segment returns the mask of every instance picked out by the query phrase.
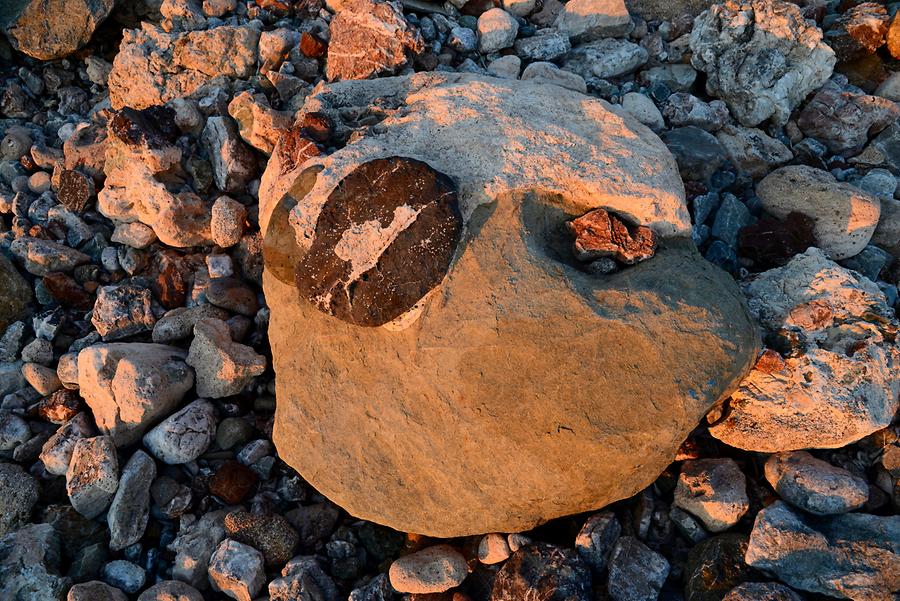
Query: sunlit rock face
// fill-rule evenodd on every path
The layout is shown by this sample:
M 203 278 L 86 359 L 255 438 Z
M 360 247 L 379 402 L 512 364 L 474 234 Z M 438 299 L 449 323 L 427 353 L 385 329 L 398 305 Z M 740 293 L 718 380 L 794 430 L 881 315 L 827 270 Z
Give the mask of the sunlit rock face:
M 310 113 L 331 121 L 337 152 L 298 164 L 282 159 L 277 145 L 262 182 L 260 219 L 265 233 L 266 289 L 278 404 L 273 436 L 280 456 L 324 494 L 356 516 L 406 531 L 446 537 L 493 531 L 522 531 L 554 517 L 590 510 L 636 493 L 654 480 L 712 404 L 732 390 L 756 358 L 759 341 L 737 288 L 727 275 L 702 259 L 687 238 L 690 225 L 674 158 L 650 130 L 598 100 L 559 87 L 462 75 L 428 75 L 325 85 L 308 99 L 298 121 Z M 633 227 L 646 226 L 660 239 L 653 257 L 610 274 L 595 274 L 576 259 L 567 222 L 601 207 Z

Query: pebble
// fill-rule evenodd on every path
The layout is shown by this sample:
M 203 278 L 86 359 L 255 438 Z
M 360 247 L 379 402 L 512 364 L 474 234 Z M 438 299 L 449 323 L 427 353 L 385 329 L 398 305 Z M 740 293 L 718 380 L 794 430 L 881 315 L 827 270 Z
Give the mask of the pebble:
M 118 485 L 118 460 L 112 438 L 108 436 L 99 436 L 90 438 L 81 438 L 76 441 L 72 453 L 72 457 L 66 473 L 66 489 L 72 506 L 86 518 L 93 519 L 106 510 L 112 500 Z
M 478 50 L 484 54 L 490 54 L 512 46 L 518 33 L 518 22 L 507 12 L 500 8 L 491 8 L 479 16 L 477 23 L 478 39 Z
M 125 560 L 115 560 L 108 563 L 103 567 L 102 576 L 105 582 L 111 586 L 115 587 L 129 594 L 134 594 L 144 586 L 147 575 L 144 569 L 133 563 Z
M 478 551 L 478 558 L 481 563 L 488 565 L 500 563 L 508 559 L 511 553 L 506 536 L 496 533 L 491 533 L 483 536 L 479 542 Z
M 256 485 L 258 481 L 258 476 L 254 471 L 236 461 L 227 461 L 217 470 L 211 479 L 209 485 L 210 493 L 220 498 L 228 504 L 238 504 L 246 498 Z
M 227 417 L 218 424 L 215 440 L 217 445 L 220 449 L 227 450 L 247 442 L 250 438 L 253 432 L 253 426 L 247 420 L 237 417 Z
M 390 582 L 394 589 L 402 593 L 441 593 L 461 584 L 468 575 L 467 563 L 462 554 L 451 546 L 443 544 L 429 547 L 399 558 L 392 563 L 389 570 Z
M 22 374 L 25 379 L 37 392 L 43 396 L 49 395 L 61 388 L 62 384 L 57 375 L 56 370 L 36 363 L 25 363 L 22 367 Z
M 252 601 L 266 583 L 262 554 L 254 548 L 231 539 L 225 539 L 216 549 L 210 559 L 208 570 L 209 580 L 214 590 L 219 591 L 238 601 Z
M 662 114 L 652 99 L 645 95 L 637 92 L 629 92 L 624 95 L 622 99 L 622 108 L 640 122 L 654 130 L 659 130 L 665 127 L 665 122 Z
M 497 77 L 508 79 L 518 79 L 521 69 L 521 60 L 518 56 L 512 55 L 504 55 L 492 61 L 487 68 L 488 73 Z
M 186 583 L 176 580 L 164 580 L 152 586 L 144 591 L 138 596 L 137 601 L 203 601 L 203 595 L 195 588 Z M 204 6 L 207 4 L 208 0 L 204 0 Z
M 255 293 L 241 281 L 233 278 L 220 278 L 211 280 L 206 290 L 206 297 L 209 303 L 221 308 L 250 317 L 254 316 L 259 309 L 259 304 Z
M 749 508 L 745 477 L 736 463 L 729 458 L 684 461 L 675 492 L 674 505 L 699 518 L 707 529 L 713 532 L 721 532 L 736 524 Z
M 827 462 L 816 458 L 806 451 L 793 451 L 771 455 L 765 464 L 765 478 L 780 497 L 789 503 L 809 513 L 823 515 L 846 513 L 862 507 L 869 498 L 869 488 L 866 481 L 841 468 L 833 466 Z
M 143 438 L 144 446 L 158 459 L 164 463 L 171 465 L 183 464 L 196 460 L 207 450 L 215 435 L 216 427 L 215 410 L 211 403 L 203 399 L 198 399 L 167 418 L 146 433 Z
M 265 560 L 266 566 L 270 568 L 279 568 L 285 565 L 291 558 L 299 542 L 299 534 L 282 515 L 264 515 L 256 514 L 245 511 L 237 511 L 227 514 L 223 523 L 228 537 L 251 546 L 261 552 Z

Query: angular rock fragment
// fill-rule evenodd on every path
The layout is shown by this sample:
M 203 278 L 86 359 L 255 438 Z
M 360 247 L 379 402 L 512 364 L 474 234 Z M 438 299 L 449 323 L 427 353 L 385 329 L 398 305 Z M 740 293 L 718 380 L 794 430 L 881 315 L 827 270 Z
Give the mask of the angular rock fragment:
M 729 458 L 684 461 L 675 493 L 674 505 L 698 517 L 707 529 L 713 532 L 721 532 L 736 524 L 749 508 L 749 499 L 746 492 L 746 483 L 744 475 L 734 461 Z
M 544 601 L 588 601 L 592 598 L 591 591 L 591 574 L 586 564 L 574 551 L 543 543 L 524 546 L 516 551 L 502 567 L 494 579 L 490 601 L 518 601 L 524 599 L 540 599 Z
M 329 81 L 353 79 L 365 79 L 373 75 L 391 72 L 406 63 L 410 55 L 424 51 L 424 42 L 418 31 L 407 23 L 399 4 L 388 0 L 344 0 L 338 13 L 331 21 L 329 28 L 331 33 L 326 64 L 326 76 Z
M 212 404 L 200 398 L 167 418 L 143 436 L 143 443 L 155 457 L 167 464 L 181 464 L 193 461 L 205 452 L 215 436 L 215 412 Z
M 633 27 L 629 13 L 623 0 L 570 0 L 564 6 L 554 24 L 555 28 L 569 36 L 573 42 L 583 42 L 605 38 L 622 37 L 628 34 Z
M 59 184 L 57 192 L 57 197 L 60 202 L 73 212 L 80 213 L 84 211 L 87 206 L 90 199 L 94 196 L 95 190 L 93 180 L 88 176 L 79 171 L 66 169 L 59 175 Z
M 750 311 L 762 325 L 768 342 L 783 348 L 788 355 L 786 359 L 773 350 L 767 350 L 731 397 L 724 415 L 710 427 L 710 434 L 731 446 L 754 451 L 773 452 L 811 448 L 835 448 L 847 445 L 887 426 L 897 410 L 900 385 L 895 376 L 900 360 L 900 350 L 895 339 L 896 319 L 883 294 L 873 282 L 828 260 L 822 250 L 810 248 L 783 267 L 772 269 L 753 278 L 745 286 Z
M 825 34 L 825 40 L 832 48 L 840 61 L 850 61 L 864 57 L 873 53 L 884 44 L 890 19 L 885 6 L 875 2 L 862 2 L 850 8 L 838 16 Z
M 773 582 L 747 582 L 737 586 L 727 593 L 722 601 L 802 601 L 802 599 L 798 594 L 788 587 L 779 583 Z
M 21 52 L 39 60 L 50 60 L 64 57 L 74 52 L 86 44 L 99 24 L 109 15 L 115 4 L 114 0 L 23 0 L 10 3 L 0 9 L 0 26 L 14 47 Z
M 119 483 L 108 512 L 107 518 L 110 534 L 110 549 L 114 551 L 121 550 L 139 541 L 143 535 L 149 519 L 150 503 L 150 486 L 156 476 L 156 465 L 152 458 L 141 450 L 137 450 L 124 466 Z
M 750 576 L 751 570 L 743 560 L 748 546 L 748 537 L 742 534 L 726 533 L 706 539 L 690 549 L 684 568 L 685 594 L 686 601 L 709 601 L 717 599 Z
M 706 90 L 713 96 L 723 99 L 743 126 L 753 127 L 770 118 L 780 124 L 786 123 L 792 110 L 811 92 L 824 83 L 831 75 L 836 59 L 834 53 L 822 40 L 822 32 L 803 18 L 799 6 L 782 0 L 741 0 L 716 3 L 698 17 L 691 33 L 692 65 L 707 74 Z
M 634 71 L 646 63 L 648 59 L 648 52 L 642 47 L 629 41 L 609 38 L 599 40 L 579 45 L 566 55 L 563 64 L 565 69 L 576 73 L 586 79 L 618 77 Z
M 596 508 L 645 488 L 671 460 L 674 450 L 718 397 L 729 390 L 757 355 L 756 334 L 729 279 L 674 236 L 691 230 L 674 161 L 657 138 L 630 116 L 609 111 L 608 105 L 560 87 L 466 75 L 421 74 L 411 77 L 331 84 L 309 98 L 302 112 L 326 113 L 335 123 L 335 139 L 348 139 L 354 128 L 349 108 L 391 104 L 381 122 L 329 156 L 308 162 L 305 172 L 270 188 L 260 199 L 260 222 L 266 237 L 265 293 L 272 315 L 269 331 L 277 377 L 278 406 L 273 437 L 281 457 L 297 468 L 318 490 L 354 514 L 403 530 L 443 536 L 524 530 L 555 516 Z M 295 234 L 322 226 L 323 208 L 343 180 L 363 165 L 393 155 L 420 161 L 455 180 L 460 214 L 466 224 L 456 257 L 432 294 L 385 327 L 362 327 L 325 315 L 296 291 L 295 269 L 314 241 Z M 662 240 L 653 259 L 600 279 L 573 265 L 565 222 L 599 207 L 653 230 Z M 563 372 L 536 367 L 525 380 L 508 378 L 539 358 L 541 365 L 563 361 L 572 368 Z M 385 468 L 401 478 L 403 486 L 386 485 Z M 272 160 L 264 180 L 283 177 Z M 382 434 L 366 438 L 348 433 L 374 430 Z M 503 422 L 504 440 L 496 438 L 497 419 Z M 593 458 L 573 467 L 571 457 Z M 280 198 L 269 195 L 277 188 L 289 192 Z M 557 391 L 549 404 L 545 390 Z
M 251 601 L 265 584 L 265 577 L 262 554 L 254 548 L 230 539 L 225 539 L 217 548 L 210 559 L 209 566 L 209 580 L 214 590 L 222 592 L 239 601 Z
M 241 139 L 235 121 L 228 117 L 220 117 L 216 116 L 208 119 L 202 134 L 202 139 L 211 161 L 216 185 L 222 191 L 235 193 L 243 191 L 247 184 L 256 175 L 256 160 L 252 152 Z
M 235 511 L 225 516 L 224 526 L 228 537 L 251 546 L 262 553 L 267 566 L 277 568 L 284 566 L 290 559 L 299 541 L 299 535 L 282 515 L 264 515 L 254 514 L 244 511 Z
M 201 586 L 206 582 L 208 565 L 212 554 L 225 537 L 225 532 L 223 522 L 226 512 L 222 510 L 215 510 L 207 513 L 194 521 L 187 520 L 193 516 L 183 516 L 177 537 L 168 547 L 176 553 L 172 575 L 175 579 L 186 582 L 194 586 Z
M 93 311 L 92 323 L 105 341 L 109 341 L 124 338 L 146 331 L 152 330 L 156 320 L 151 309 L 151 294 L 149 289 L 132 284 L 124 284 L 117 286 L 104 286 L 99 289 Z
M 124 446 L 138 440 L 146 430 L 174 409 L 185 394 L 194 384 L 193 371 L 184 363 L 185 355 L 183 350 L 163 345 L 143 343 L 113 343 L 89 346 L 78 354 L 78 382 L 81 394 L 92 411 L 95 420 L 101 431 L 110 435 L 118 446 Z
M 272 153 L 280 135 L 290 127 L 292 119 L 290 113 L 275 110 L 271 108 L 264 94 L 252 94 L 248 91 L 244 91 L 234 97 L 229 104 L 228 109 L 230 115 L 237 122 L 241 137 L 250 145 L 268 155 Z
M 832 152 L 839 153 L 860 149 L 868 140 L 900 117 L 900 108 L 896 103 L 878 96 L 866 95 L 843 90 L 834 80 L 825 83 L 800 113 L 797 124 L 805 134 L 825 143 Z
M 619 218 L 603 209 L 596 209 L 566 224 L 575 237 L 574 246 L 575 256 L 582 261 L 592 261 L 602 257 L 612 257 L 628 265 L 649 259 L 654 255 L 658 242 L 658 236 L 649 228 L 639 225 L 630 227 Z
M 136 601 L 203 601 L 204 597 L 197 589 L 183 582 L 176 580 L 166 580 L 157 583 L 141 593 Z
M 31 288 L 14 266 L 5 256 L 0 256 L 0 330 L 5 330 L 12 322 L 21 317 L 32 296 Z
M 725 151 L 728 157 L 738 170 L 755 178 L 760 178 L 766 175 L 774 168 L 791 160 L 794 156 L 790 149 L 780 141 L 767 135 L 761 130 L 754 128 L 745 128 L 726 124 L 715 136 Z
M 99 436 L 91 438 L 82 438 L 77 441 L 74 447 L 70 464 L 66 473 L 66 489 L 72 506 L 86 518 L 93 519 L 107 509 L 117 489 L 119 472 L 116 451 L 112 439 L 108 436 Z
M 14 255 L 23 261 L 26 270 L 33 275 L 44 276 L 52 272 L 70 272 L 77 266 L 90 262 L 90 257 L 79 251 L 53 241 L 38 238 L 18 237 L 11 243 L 10 250 Z
M 79 439 L 94 437 L 96 433 L 86 413 L 79 413 L 59 428 L 47 441 L 43 446 L 40 458 L 48 472 L 55 475 L 65 475 L 71 460 L 73 450 Z
M 606 569 L 609 556 L 621 533 L 621 526 L 613 512 L 609 511 L 604 511 L 591 517 L 587 520 L 575 539 L 575 547 L 580 556 L 584 559 L 595 574 L 602 574 Z
M 607 588 L 612 601 L 650 601 L 657 598 L 670 569 L 668 561 L 661 555 L 652 550 L 636 538 L 629 536 L 624 536 L 619 539 L 612 551 L 609 561 L 609 571 L 607 579 Z
M 263 374 L 266 366 L 266 359 L 254 352 L 252 348 L 232 341 L 229 329 L 224 321 L 212 319 L 202 319 L 194 326 L 194 339 L 190 347 L 186 362 L 196 370 L 197 392 L 201 397 L 218 398 L 240 394 L 253 377 Z
M 18 599 L 36 599 L 51 601 L 63 601 L 72 581 L 60 573 L 61 566 L 60 539 L 50 524 L 29 524 L 0 538 L 0 598 L 13 600 Z
M 330 576 L 322 569 L 316 556 L 301 556 L 290 560 L 281 572 L 281 577 L 271 581 L 268 586 L 269 601 L 288 601 L 309 596 L 327 601 L 337 601 L 339 595 L 336 587 Z M 394 595 L 387 582 L 387 578 L 383 574 L 375 578 L 385 585 L 382 590 L 390 591 L 388 595 Z M 354 600 L 352 592 L 350 598 Z
M 900 516 L 881 517 L 858 513 L 829 517 L 803 517 L 781 502 L 775 502 L 757 515 L 746 554 L 746 562 L 752 567 L 772 573 L 793 588 L 834 597 L 856 599 L 885 599 L 900 590 Z

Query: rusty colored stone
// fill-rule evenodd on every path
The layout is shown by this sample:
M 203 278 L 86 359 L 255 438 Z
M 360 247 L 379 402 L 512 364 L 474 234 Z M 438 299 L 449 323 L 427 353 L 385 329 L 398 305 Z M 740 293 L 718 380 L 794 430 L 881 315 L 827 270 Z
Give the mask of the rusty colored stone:
M 57 197 L 59 201 L 70 210 L 77 213 L 83 212 L 87 206 L 90 199 L 95 194 L 95 189 L 92 178 L 78 171 L 72 170 L 65 170 L 60 173 Z
M 886 35 L 886 43 L 888 51 L 893 58 L 900 60 L 900 12 L 895 14 L 890 26 Z
M 253 470 L 234 460 L 230 460 L 221 465 L 209 481 L 209 492 L 219 498 L 227 504 L 233 505 L 241 502 L 250 494 L 257 484 L 258 477 Z
M 62 425 L 74 417 L 82 408 L 83 403 L 81 398 L 77 391 L 65 389 L 61 389 L 42 399 L 37 410 L 40 417 L 54 424 Z
M 612 257 L 626 264 L 634 264 L 651 258 L 655 253 L 657 245 L 657 234 L 647 227 L 629 225 L 616 216 L 603 209 L 596 209 L 566 224 L 575 237 L 574 246 L 576 257 L 582 261 L 592 261 L 604 257 Z
M 865 2 L 850 9 L 834 22 L 831 29 L 825 33 L 826 42 L 832 47 L 840 61 L 848 61 L 873 53 L 884 44 L 888 28 L 889 17 L 885 5 L 873 2 Z
M 190 282 L 190 271 L 184 259 L 172 253 L 163 252 L 158 254 L 153 264 L 157 273 L 151 283 L 151 289 L 154 295 L 166 309 L 172 309 L 183 306 L 186 300 Z
M 742 229 L 738 237 L 738 247 L 741 255 L 753 260 L 755 267 L 762 269 L 782 265 L 795 255 L 801 253 L 811 246 L 816 246 L 813 218 L 793 211 L 784 220 L 768 217 L 761 219 L 755 223 Z
M 300 45 L 300 50 L 303 55 L 309 58 L 319 58 L 325 55 L 327 51 L 328 44 L 312 33 L 308 32 L 304 32 L 301 34 Z
M 90 294 L 71 277 L 61 272 L 52 272 L 43 277 L 43 282 L 53 298 L 63 306 L 79 309 L 89 309 L 93 304 L 94 300 L 91 294 Z
M 314 142 L 305 136 L 303 132 L 303 127 L 292 126 L 288 131 L 283 133 L 275 150 L 278 154 L 282 168 L 282 173 L 286 173 L 303 163 L 310 158 L 321 155 L 319 149 Z
M 109 132 L 118 139 L 129 145 L 145 145 L 151 148 L 161 148 L 167 146 L 177 140 L 179 133 L 175 120 L 175 113 L 173 109 L 162 106 L 154 106 L 141 110 L 137 110 L 127 107 L 115 113 L 109 124 Z
M 766 349 L 759 358 L 755 366 L 755 369 L 767 373 L 777 373 L 782 371 L 786 368 L 786 364 L 780 354 L 770 349 Z
M 333 120 L 326 114 L 319 112 L 310 112 L 304 116 L 301 128 L 301 135 L 305 136 L 319 143 L 324 144 L 328 142 L 334 134 L 335 128 Z
M 349 174 L 329 196 L 319 214 L 311 245 L 296 267 L 296 283 L 299 293 L 321 311 L 347 322 L 364 326 L 379 326 L 395 319 L 410 309 L 443 279 L 448 270 L 460 238 L 463 224 L 457 201 L 456 187 L 450 178 L 420 161 L 397 157 L 367 162 Z

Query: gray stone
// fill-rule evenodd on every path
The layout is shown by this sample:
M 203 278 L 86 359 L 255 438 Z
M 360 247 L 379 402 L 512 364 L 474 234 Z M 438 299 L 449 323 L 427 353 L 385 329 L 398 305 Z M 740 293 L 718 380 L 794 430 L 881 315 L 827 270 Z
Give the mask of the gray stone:
M 196 323 L 194 330 L 195 336 L 191 344 L 186 362 L 196 370 L 198 396 L 209 398 L 221 398 L 241 393 L 253 377 L 263 374 L 266 366 L 266 359 L 248 346 L 233 342 L 227 324 L 219 320 L 203 319 Z
M 226 320 L 231 316 L 226 310 L 210 304 L 203 304 L 190 307 L 178 307 L 167 312 L 154 324 L 152 337 L 155 343 L 168 343 L 185 339 L 192 336 L 195 324 L 202 319 L 209 318 L 221 320 Z
M 71 462 L 66 473 L 66 489 L 72 506 L 86 518 L 93 519 L 105 511 L 111 502 L 117 489 L 119 472 L 116 451 L 111 438 L 107 436 L 78 439 L 73 449 Z
M 499 8 L 491 8 L 480 15 L 477 22 L 478 38 L 478 50 L 484 54 L 489 54 L 512 46 L 518 33 L 518 22 L 507 12 Z
M 141 593 L 136 601 L 203 601 L 203 595 L 195 588 L 183 582 L 175 580 L 164 580 L 152 586 Z
M 587 87 L 585 81 L 580 75 L 564 70 L 549 62 L 533 62 L 525 68 L 521 76 L 522 81 L 532 81 L 536 83 L 543 83 L 556 85 L 583 93 L 587 93 Z
M 729 117 L 728 109 L 724 102 L 717 100 L 713 100 L 707 103 L 688 93 L 682 92 L 676 92 L 668 97 L 663 113 L 673 127 L 695 126 L 710 132 L 715 132 L 722 128 Z
M 146 581 L 146 573 L 144 569 L 137 565 L 129 561 L 123 560 L 114 560 L 104 565 L 102 572 L 102 576 L 105 582 L 110 585 L 120 589 L 129 594 L 134 594 L 143 587 Z
M 48 472 L 55 475 L 66 475 L 75 445 L 79 439 L 95 436 L 96 432 L 87 414 L 82 411 L 61 426 L 47 441 L 42 447 L 40 458 Z
M 853 475 L 848 471 L 816 458 L 804 451 L 794 451 L 770 455 L 765 465 L 765 477 L 778 494 L 787 502 L 809 513 L 820 515 L 846 513 L 862 507 L 869 498 L 869 488 L 866 480 Z
M 712 225 L 710 233 L 713 237 L 726 243 L 732 248 L 737 248 L 738 236 L 741 229 L 754 223 L 755 219 L 751 214 L 745 204 L 732 194 L 726 193 L 723 197 Z
M 70 579 L 60 575 L 60 539 L 50 524 L 29 524 L 0 538 L 0 598 L 6 600 L 63 601 L 71 584 Z
M 243 191 L 249 182 L 256 174 L 256 160 L 251 150 L 241 139 L 237 125 L 230 117 L 215 116 L 208 119 L 202 134 L 202 140 L 209 156 L 216 185 L 221 191 L 234 193 Z
M 514 46 L 516 54 L 523 59 L 537 61 L 553 61 L 562 57 L 572 49 L 568 36 L 553 29 L 544 29 L 533 36 L 516 40 Z
M 828 80 L 836 61 L 834 53 L 822 40 L 822 32 L 813 24 L 806 21 L 797 5 L 781 0 L 740 0 L 714 4 L 696 19 L 690 38 L 693 66 L 707 74 L 706 88 L 708 93 L 725 101 L 740 123 L 749 127 L 755 126 L 770 118 L 780 125 L 786 123 L 792 110 L 811 92 Z
M 768 174 L 772 169 L 793 159 L 794 155 L 788 147 L 780 141 L 767 135 L 761 130 L 754 128 L 745 128 L 726 124 L 721 130 L 717 132 L 716 137 L 729 159 L 739 171 L 747 174 L 754 178 L 761 178 Z
M 630 16 L 623 0 L 570 0 L 565 5 L 554 23 L 554 27 L 571 38 L 573 42 L 581 42 L 605 38 L 624 37 L 634 28 Z
M 151 294 L 149 289 L 130 284 L 115 286 L 104 286 L 99 289 L 93 311 L 92 322 L 105 341 L 116 340 L 152 330 L 156 320 L 151 309 Z
M 37 276 L 45 276 L 49 273 L 58 271 L 67 272 L 71 271 L 76 267 L 90 262 L 90 257 L 86 254 L 53 241 L 36 238 L 24 237 L 18 237 L 10 244 L 10 252 L 23 261 L 26 270 L 30 273 Z
M 214 590 L 219 591 L 238 601 L 252 601 L 265 584 L 266 580 L 263 565 L 263 557 L 260 552 L 249 546 L 230 539 L 226 539 L 217 547 L 210 560 L 208 569 L 209 575 L 209 580 Z
M 0 330 L 6 330 L 12 322 L 23 317 L 28 303 L 32 297 L 31 288 L 12 263 L 4 256 L 0 255 Z
M 297 599 L 308 599 L 312 601 L 338 601 L 339 595 L 337 588 L 329 575 L 323 570 L 315 556 L 300 556 L 292 559 L 285 565 L 281 572 L 281 577 L 271 581 L 268 586 L 269 601 L 293 601 Z
M 28 424 L 24 419 L 13 413 L 8 411 L 0 411 L 0 452 L 5 452 L 7 455 L 17 447 L 31 438 L 32 434 Z
M 693 126 L 672 129 L 662 133 L 661 137 L 675 157 L 684 180 L 706 181 L 726 160 L 725 152 L 718 140 L 708 132 Z
M 171 577 L 197 587 L 203 586 L 207 578 L 207 567 L 210 562 L 210 558 L 217 547 L 225 539 L 224 519 L 226 512 L 221 510 L 217 510 L 206 513 L 198 520 L 193 521 L 187 518 L 193 516 L 183 516 L 177 537 L 168 547 L 176 553 Z
M 621 526 L 612 511 L 604 511 L 588 518 L 575 539 L 575 547 L 580 556 L 584 559 L 594 573 L 599 575 L 605 571 L 610 554 L 621 533 Z
M 152 458 L 142 451 L 138 449 L 124 466 L 115 495 L 109 508 L 107 519 L 110 532 L 110 550 L 115 551 L 121 550 L 139 541 L 143 535 L 149 519 L 150 499 L 150 486 L 156 476 L 156 465 Z
M 798 594 L 788 587 L 780 583 L 770 582 L 759 583 L 753 582 L 749 582 L 738 585 L 726 594 L 722 601 L 802 601 L 802 599 Z
M 626 536 L 619 538 L 609 558 L 609 571 L 607 581 L 607 588 L 612 601 L 653 601 L 658 598 L 662 586 L 669 573 L 669 564 L 663 556 L 655 552 L 634 537 Z
M 526 545 L 518 549 L 502 567 L 494 579 L 490 601 L 517 601 L 529 599 L 539 599 L 543 601 L 591 601 L 591 575 L 588 567 L 578 554 L 570 549 L 566 549 L 543 543 Z
M 634 71 L 646 63 L 648 59 L 648 52 L 642 47 L 629 41 L 610 38 L 606 38 L 575 47 L 566 57 L 563 64 L 564 68 L 579 74 L 587 80 L 593 77 L 606 78 L 612 78 L 621 76 Z
M 736 524 L 749 508 L 745 477 L 732 458 L 684 461 L 675 493 L 674 505 L 698 517 L 711 532 L 721 532 Z
M 215 412 L 211 403 L 202 399 L 193 402 L 167 418 L 143 436 L 144 444 L 156 458 L 167 464 L 181 464 L 193 461 L 205 452 L 215 436 L 216 430 Z
M 774 574 L 783 582 L 794 588 L 833 597 L 860 599 L 890 598 L 891 594 L 900 591 L 900 516 L 879 517 L 867 514 L 855 513 L 829 517 L 803 517 L 781 502 L 776 502 L 759 512 L 752 531 L 745 559 L 750 566 Z
M 39 493 L 37 482 L 19 466 L 12 463 L 0 462 L 0 538 L 17 529 L 30 521 L 31 511 L 38 499 Z

